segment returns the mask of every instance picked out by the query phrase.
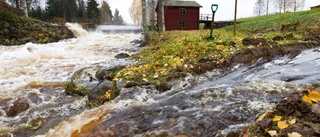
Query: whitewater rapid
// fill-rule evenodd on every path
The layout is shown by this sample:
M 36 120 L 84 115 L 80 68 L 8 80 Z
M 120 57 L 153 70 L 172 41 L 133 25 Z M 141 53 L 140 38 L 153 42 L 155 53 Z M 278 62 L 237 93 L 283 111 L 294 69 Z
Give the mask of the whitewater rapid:
M 297 56 L 280 56 L 268 61 L 261 59 L 252 64 L 238 64 L 229 69 L 216 69 L 198 76 L 189 75 L 184 78 L 171 81 L 173 86 L 170 90 L 160 94 L 153 85 L 147 85 L 121 89 L 120 94 L 117 98 L 102 105 L 91 109 L 85 108 L 86 98 L 66 96 L 63 89 L 63 84 L 70 79 L 73 73 L 84 68 L 97 68 L 131 64 L 136 62 L 126 59 L 115 59 L 115 55 L 124 52 L 130 54 L 135 54 L 140 47 L 129 43 L 135 39 L 139 39 L 142 35 L 129 33 L 113 34 L 106 34 L 99 32 L 88 32 L 73 24 L 67 24 L 76 33 L 77 38 L 65 40 L 56 43 L 42 44 L 28 43 L 24 45 L 7 47 L 0 45 L 0 59 L 2 60 L 0 70 L 0 131 L 12 131 L 16 129 L 31 126 L 36 129 L 32 135 L 51 137 L 70 136 L 68 137 L 87 136 L 199 136 L 219 136 L 236 135 L 243 127 L 252 122 L 262 113 L 270 109 L 280 100 L 290 93 L 299 91 L 311 84 L 317 83 L 320 79 L 320 53 L 318 48 L 303 51 Z M 16 102 L 31 106 L 24 111 L 12 116 L 7 116 L 9 110 Z M 16 136 L 26 136 L 22 132 Z M 94 70 L 90 75 L 94 76 Z
M 0 58 L 1 62 L 0 69 L 0 132 L 4 130 L 17 128 L 23 126 L 28 126 L 35 119 L 47 117 L 51 115 L 56 117 L 63 116 L 67 117 L 72 114 L 69 110 L 83 108 L 85 105 L 85 99 L 81 98 L 73 99 L 64 94 L 63 86 L 66 81 L 68 81 L 74 72 L 82 68 L 91 67 L 108 67 L 120 65 L 125 65 L 133 63 L 133 60 L 123 59 L 116 59 L 115 56 L 120 53 L 134 54 L 138 49 L 138 45 L 134 45 L 129 42 L 140 38 L 141 34 L 126 33 L 114 34 L 105 34 L 97 31 L 91 32 L 82 29 L 80 25 L 76 24 L 67 23 L 67 25 L 75 34 L 77 38 L 68 39 L 53 43 L 43 44 L 28 43 L 23 45 L 11 46 L 0 46 Z M 20 110 L 15 110 L 14 106 L 19 106 L 19 104 L 23 104 L 27 110 L 20 113 Z M 53 114 L 49 111 L 54 111 Z M 96 75 L 94 73 L 90 75 Z

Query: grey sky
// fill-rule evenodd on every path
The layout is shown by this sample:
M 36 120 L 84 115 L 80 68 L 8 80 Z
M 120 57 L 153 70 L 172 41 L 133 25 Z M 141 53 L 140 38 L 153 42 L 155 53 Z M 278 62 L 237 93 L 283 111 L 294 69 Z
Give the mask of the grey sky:
M 211 4 L 217 4 L 220 6 L 219 7 L 215 15 L 215 19 L 218 20 L 229 20 L 233 19 L 234 13 L 234 8 L 235 0 L 193 0 L 198 2 L 199 4 L 203 6 L 200 10 L 201 15 L 202 14 L 212 14 L 211 9 Z M 104 0 L 107 1 L 108 2 L 112 10 L 112 12 L 114 12 L 116 7 L 119 10 L 120 14 L 124 19 L 126 23 L 131 24 L 132 24 L 132 21 L 129 14 L 129 8 L 133 0 Z M 253 10 L 254 4 L 257 0 L 238 0 L 238 15 L 237 13 L 238 18 L 248 17 L 253 16 Z M 309 7 L 317 5 L 320 5 L 320 0 L 306 0 L 306 5 L 305 10 L 309 9 Z M 96 0 L 101 4 L 103 0 Z

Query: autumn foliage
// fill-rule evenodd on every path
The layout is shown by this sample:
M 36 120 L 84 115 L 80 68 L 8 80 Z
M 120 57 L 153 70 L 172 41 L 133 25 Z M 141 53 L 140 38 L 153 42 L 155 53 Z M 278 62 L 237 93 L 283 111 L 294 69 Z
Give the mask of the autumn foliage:
M 142 7 L 141 0 L 133 0 L 132 4 L 129 10 L 130 17 L 131 17 L 134 23 L 135 24 L 136 24 L 140 25 L 142 21 Z

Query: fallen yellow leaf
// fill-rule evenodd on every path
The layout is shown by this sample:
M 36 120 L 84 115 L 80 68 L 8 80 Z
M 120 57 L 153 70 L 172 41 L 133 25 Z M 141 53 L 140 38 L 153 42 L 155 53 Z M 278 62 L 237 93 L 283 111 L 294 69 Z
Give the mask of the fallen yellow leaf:
M 291 126 L 292 125 L 296 123 L 296 119 L 295 118 L 291 120 L 288 120 L 288 122 Z
M 288 137 L 302 137 L 302 135 L 296 132 L 291 132 L 293 133 L 288 133 Z
M 275 136 L 277 136 L 277 131 L 275 130 L 271 130 L 269 131 L 266 132 L 272 137 Z
M 279 121 L 282 119 L 282 116 L 274 116 L 275 117 L 271 120 L 274 121 L 272 122 Z
M 266 115 L 268 113 L 265 113 L 260 116 L 259 117 L 257 120 L 257 122 L 262 121 Z
M 302 99 L 304 101 L 308 103 L 312 104 L 312 100 L 306 95 L 304 95 Z
M 320 96 L 319 92 L 315 91 L 311 91 L 308 95 L 308 96 L 312 101 L 317 102 L 320 100 Z
M 279 129 L 281 129 L 281 130 L 286 128 L 290 125 L 285 121 L 280 121 L 276 124 L 278 124 Z

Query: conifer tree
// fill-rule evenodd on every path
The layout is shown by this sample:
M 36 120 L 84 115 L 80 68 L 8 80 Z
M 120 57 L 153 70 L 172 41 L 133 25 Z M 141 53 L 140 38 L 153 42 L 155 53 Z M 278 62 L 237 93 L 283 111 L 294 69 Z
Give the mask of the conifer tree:
M 123 25 L 124 23 L 122 16 L 120 15 L 118 9 L 115 9 L 115 11 L 113 23 L 115 25 Z
M 87 7 L 87 15 L 88 19 L 95 23 L 96 24 L 98 24 L 100 22 L 101 16 L 100 10 L 99 10 L 97 6 L 98 6 L 98 3 L 94 0 L 88 0 Z

